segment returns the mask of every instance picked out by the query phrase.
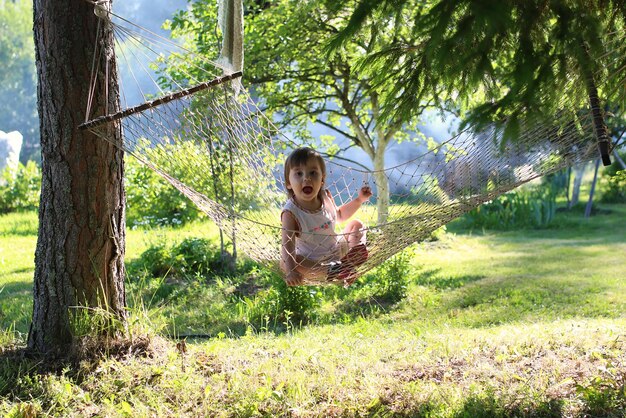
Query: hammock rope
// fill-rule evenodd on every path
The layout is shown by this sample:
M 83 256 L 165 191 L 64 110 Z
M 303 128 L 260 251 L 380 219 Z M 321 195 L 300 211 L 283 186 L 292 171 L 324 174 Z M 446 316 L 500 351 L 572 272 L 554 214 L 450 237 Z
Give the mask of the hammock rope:
M 116 36 L 121 89 L 128 100 L 116 114 L 89 116 L 81 128 L 90 130 L 105 140 L 111 140 L 108 133 L 113 125 L 123 130 L 123 143 L 114 143 L 172 184 L 213 220 L 228 237 L 236 237 L 237 249 L 254 260 L 278 268 L 281 244 L 281 208 L 287 199 L 282 174 L 283 163 L 290 152 L 302 145 L 279 132 L 240 83 L 241 71 L 226 73 L 224 66 L 203 58 L 189 49 L 137 27 L 122 26 L 127 22 L 108 12 Z M 378 172 L 339 158 L 328 158 L 326 187 L 339 206 L 355 198 L 363 184 L 370 185 L 374 192 L 373 202 L 363 205 L 356 216 L 367 224 L 367 259 L 353 266 L 352 277 L 361 275 L 413 243 L 425 239 L 437 229 L 477 206 L 534 179 L 570 166 L 598 158 L 597 133 L 604 129 L 604 139 L 609 140 L 603 121 L 598 125 L 598 114 L 604 111 L 597 101 L 589 108 L 560 108 L 546 118 L 530 117 L 522 121 L 515 141 L 504 142 L 500 130 L 493 126 L 479 131 L 469 128 L 430 149 L 418 147 L 403 162 Z M 615 56 L 619 71 L 606 71 L 609 75 L 594 75 L 599 91 L 595 98 L 610 96 L 623 113 L 625 100 L 624 51 L 624 39 L 615 38 L 607 47 L 606 56 Z M 378 177 L 382 172 L 388 183 L 391 203 L 385 220 L 378 222 L 377 204 Z M 143 86 L 131 88 L 132 83 L 143 78 L 130 70 L 147 69 L 156 91 L 146 93 Z M 343 279 L 329 277 L 305 278 L 305 285 L 343 284 Z M 572 79 L 565 88 L 564 94 L 586 95 L 585 85 Z M 610 92 L 602 86 L 617 86 Z M 612 152 L 611 143 L 605 151 Z

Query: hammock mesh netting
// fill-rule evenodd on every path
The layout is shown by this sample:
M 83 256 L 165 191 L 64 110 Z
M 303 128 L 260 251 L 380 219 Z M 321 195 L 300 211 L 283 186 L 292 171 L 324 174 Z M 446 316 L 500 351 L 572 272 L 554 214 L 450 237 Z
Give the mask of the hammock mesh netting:
M 300 144 L 281 134 L 259 108 L 258 104 L 241 86 L 238 73 L 224 75 L 223 68 L 189 52 L 174 43 L 121 21 L 111 22 L 118 42 L 116 53 L 121 75 L 120 84 L 122 100 L 133 94 L 131 84 L 138 80 L 137 69 L 145 68 L 153 81 L 149 94 L 144 88 L 136 94 L 140 105 L 127 104 L 125 109 L 115 114 L 92 118 L 82 126 L 110 141 L 112 130 L 122 130 L 124 143 L 115 143 L 159 174 L 190 199 L 218 225 L 249 258 L 277 267 L 281 249 L 281 209 L 287 198 L 283 177 L 283 164 L 287 155 Z M 377 172 L 338 158 L 327 158 L 327 187 L 338 206 L 355 198 L 363 184 L 371 186 L 374 196 L 355 216 L 367 224 L 367 259 L 354 263 L 355 275 L 361 275 L 411 244 L 427 238 L 438 228 L 479 205 L 534 179 L 570 166 L 598 158 L 598 144 L 593 114 L 589 108 L 562 108 L 540 120 L 521 121 L 515 140 L 503 141 L 500 130 L 494 127 L 478 130 L 469 128 L 428 149 L 423 146 L 404 162 Z M 624 68 L 601 77 L 615 77 L 610 85 L 622 86 L 621 91 L 611 92 L 624 109 Z M 378 205 L 381 182 L 387 182 L 390 203 L 385 214 L 381 216 Z M 573 79 L 565 88 L 564 95 L 586 95 L 585 86 Z M 306 284 L 342 283 L 342 278 L 324 276 L 304 279 Z M 616 41 L 606 51 L 624 62 L 624 42 Z M 123 64 L 135 71 L 124 73 Z M 597 82 L 600 87 L 603 80 L 597 75 Z

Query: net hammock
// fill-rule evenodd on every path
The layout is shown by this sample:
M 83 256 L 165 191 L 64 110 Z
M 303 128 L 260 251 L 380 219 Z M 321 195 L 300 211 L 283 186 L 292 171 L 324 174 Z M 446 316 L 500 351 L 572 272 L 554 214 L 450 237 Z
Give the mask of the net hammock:
M 178 44 L 148 31 L 108 11 L 102 14 L 115 33 L 122 111 L 88 118 L 81 128 L 90 130 L 103 139 L 111 141 L 113 130 L 123 130 L 123 142 L 115 144 L 163 177 L 202 210 L 232 240 L 232 245 L 252 259 L 278 269 L 281 256 L 281 210 L 287 199 L 283 173 L 284 159 L 301 144 L 280 133 L 241 84 L 237 64 L 210 61 Z M 376 171 L 364 165 L 335 157 L 326 159 L 327 173 L 326 186 L 338 207 L 354 199 L 364 184 L 371 186 L 374 196 L 355 216 L 367 225 L 367 257 L 351 261 L 336 255 L 320 262 L 331 274 L 303 278 L 308 285 L 343 284 L 347 276 L 332 273 L 337 266 L 349 268 L 351 281 L 410 245 L 428 237 L 437 229 L 477 206 L 534 179 L 570 166 L 598 158 L 598 133 L 609 152 L 612 145 L 598 116 L 603 110 L 591 108 L 557 108 L 550 117 L 522 120 L 515 141 L 503 142 L 500 130 L 494 127 L 478 130 L 469 128 L 430 149 L 415 147 L 415 154 L 400 164 Z M 615 91 L 600 90 L 599 95 L 617 97 L 620 113 L 624 108 L 624 39 L 618 37 L 607 46 L 606 56 L 615 56 L 617 70 L 594 75 L 598 86 L 618 86 Z M 564 87 L 564 95 L 588 95 L 584 85 L 574 79 Z M 390 203 L 382 215 L 379 210 L 380 192 L 388 187 Z M 300 236 L 317 232 L 300 231 Z

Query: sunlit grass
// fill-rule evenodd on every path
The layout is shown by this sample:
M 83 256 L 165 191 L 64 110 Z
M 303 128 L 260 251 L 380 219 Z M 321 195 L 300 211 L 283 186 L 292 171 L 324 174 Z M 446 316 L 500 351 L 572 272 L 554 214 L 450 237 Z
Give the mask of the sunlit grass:
M 599 216 L 590 220 L 579 219 L 580 225 L 573 229 L 507 232 L 498 234 L 462 235 L 447 235 L 442 242 L 418 246 L 414 260 L 422 268 L 415 282 L 422 294 L 449 285 L 447 291 L 439 292 L 435 309 L 431 306 L 420 308 L 412 305 L 399 315 L 412 316 L 419 312 L 421 316 L 434 322 L 475 327 L 521 322 L 540 322 L 566 318 L 621 317 L 626 310 L 626 265 L 623 258 L 626 253 L 626 227 L 623 223 L 609 224 L 609 219 L 623 219 L 624 207 L 615 207 L 613 216 Z
M 38 222 L 38 217 L 37 212 L 30 212 L 12 213 L 0 215 L 0 237 L 12 235 L 23 236 L 32 236 L 37 234 Z
M 270 334 L 252 335 L 234 340 L 226 338 L 188 345 L 184 354 L 172 344 L 155 339 L 151 356 L 105 361 L 79 382 L 64 376 L 23 382 L 20 389 L 39 395 L 21 403 L 57 415 L 73 415 L 85 410 L 101 416 L 304 416 L 360 416 L 379 415 L 452 417 L 461 416 L 619 416 L 619 409 L 602 409 L 617 399 L 612 406 L 619 408 L 619 382 L 613 377 L 622 372 L 625 344 L 620 337 L 626 324 L 625 320 L 576 320 L 494 327 L 485 329 L 453 328 L 424 331 L 416 318 L 408 322 L 362 321 L 350 326 L 315 327 L 280 336 Z M 0 413 L 16 405 L 0 403 Z
M 0 329 L 8 329 L 22 333 L 27 332 L 32 312 L 32 284 L 34 269 L 34 259 L 37 229 L 37 214 L 32 212 L 0 215 Z
M 433 417 L 516 416 L 622 416 L 626 406 L 623 383 L 626 372 L 626 262 L 626 205 L 612 205 L 613 214 L 586 218 L 564 214 L 567 227 L 512 232 L 462 231 L 454 228 L 438 242 L 420 244 L 410 249 L 413 270 L 406 299 L 394 306 L 380 307 L 381 314 L 305 327 L 291 326 L 281 335 L 240 324 L 243 331 L 221 333 L 213 338 L 187 341 L 185 353 L 173 341 L 153 337 L 152 355 L 107 359 L 83 372 L 79 380 L 64 374 L 17 380 L 9 398 L 0 401 L 0 416 L 19 409 L 52 416 L 303 416 L 429 416 Z M 33 226 L 7 227 L 5 221 L 16 218 L 18 224 L 29 225 L 28 216 L 0 219 L 0 231 L 17 231 L 0 235 L 0 275 L 2 326 L 26 331 L 30 313 L 33 259 L 36 235 L 18 232 Z M 185 287 L 185 293 L 153 308 L 132 301 L 136 296 L 131 290 L 131 327 L 143 326 L 161 332 L 175 323 L 178 334 L 203 328 L 203 322 L 228 323 L 224 310 L 215 308 L 225 295 L 214 284 L 193 281 L 166 284 L 175 289 Z M 183 228 L 127 231 L 127 259 L 131 261 L 151 245 L 205 235 L 216 241 L 218 232 L 208 221 Z M 23 292 L 26 313 L 9 304 Z M 11 344 L 11 336 L 3 333 L 0 344 Z

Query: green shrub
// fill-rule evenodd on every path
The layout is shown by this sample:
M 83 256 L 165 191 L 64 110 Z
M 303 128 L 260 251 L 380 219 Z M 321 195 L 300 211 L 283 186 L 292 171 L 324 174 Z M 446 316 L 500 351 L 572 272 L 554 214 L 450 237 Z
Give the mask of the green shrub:
M 127 158 L 125 175 L 126 181 L 125 187 L 127 199 L 127 224 L 131 227 L 136 227 L 142 225 L 160 226 L 167 225 L 180 225 L 198 219 L 201 215 L 199 209 L 187 198 L 154 171 L 139 162 L 134 158 Z
M 211 274 L 226 272 L 228 254 L 223 255 L 217 245 L 206 239 L 198 238 L 187 238 L 174 247 L 173 252 L 174 259 L 181 261 L 181 272 L 185 274 L 200 275 L 205 276 Z
M 38 208 L 41 185 L 41 170 L 33 161 L 29 161 L 26 165 L 19 163 L 17 169 L 13 169 L 8 167 L 3 171 L 0 177 L 0 213 L 34 210 Z
M 172 248 L 162 243 L 161 244 L 153 245 L 144 251 L 137 260 L 130 262 L 128 266 L 130 275 L 133 276 L 139 271 L 145 271 L 150 277 L 164 277 L 170 273 L 172 268 L 172 264 L 176 264 L 176 262 L 172 256 Z
M 556 212 L 556 193 L 553 187 L 544 185 L 503 194 L 493 200 L 478 207 L 465 214 L 461 221 L 462 225 L 469 228 L 504 230 L 520 228 L 544 228 L 553 222 Z
M 618 373 L 611 373 L 605 377 L 597 376 L 586 384 L 576 384 L 576 391 L 583 402 L 583 406 L 584 416 L 623 417 L 623 411 L 626 410 L 626 384 L 623 376 Z M 609 370 L 616 368 L 609 364 Z M 616 412 L 621 410 L 621 414 Z
M 410 262 L 410 253 L 407 251 L 403 251 L 390 258 L 365 276 L 364 281 L 366 285 L 368 296 L 375 298 L 380 302 L 385 302 L 391 304 L 399 302 L 405 298 L 411 269 Z
M 246 165 L 245 159 L 236 158 L 232 162 L 223 149 L 211 156 L 203 138 L 189 138 L 156 146 L 142 142 L 135 148 L 135 153 L 154 167 L 168 174 L 187 187 L 228 208 L 234 207 L 235 211 L 255 210 L 265 206 L 262 199 L 270 199 L 270 185 L 275 181 L 269 173 L 262 182 L 255 177 L 255 181 L 251 182 L 250 167 Z M 194 203 L 153 170 L 140 163 L 136 158 L 128 158 L 126 166 L 127 221 L 130 227 L 142 225 L 160 226 L 165 225 L 181 225 L 199 218 L 201 213 Z
M 280 274 L 262 268 L 255 271 L 253 275 L 261 283 L 265 283 L 265 287 L 253 296 L 240 298 L 239 303 L 241 313 L 248 323 L 258 329 L 288 330 L 295 326 L 299 326 L 313 321 L 317 316 L 317 310 L 321 304 L 323 294 L 313 287 L 305 286 L 288 287 Z
M 179 243 L 169 247 L 164 244 L 153 245 L 141 254 L 139 259 L 129 264 L 130 271 L 144 271 L 153 277 L 207 277 L 225 273 L 226 265 L 219 248 L 209 240 L 200 238 L 187 238 Z
M 599 202 L 603 203 L 626 203 L 626 172 L 619 161 L 613 157 L 613 163 L 602 170 L 598 185 L 600 196 Z M 623 162 L 626 158 L 626 151 L 621 151 L 619 155 Z
M 599 189 L 600 189 L 601 197 L 600 201 L 603 203 L 626 203 L 626 170 L 619 170 L 616 161 L 611 166 L 607 167 L 600 180 Z
M 258 266 L 249 274 L 260 288 L 254 295 L 238 295 L 239 314 L 251 325 L 257 329 L 270 330 L 283 330 L 311 323 L 324 323 L 329 321 L 344 320 L 348 321 L 373 313 L 372 309 L 379 313 L 381 307 L 387 307 L 403 300 L 407 294 L 407 288 L 411 275 L 411 251 L 403 251 L 369 272 L 348 288 L 337 286 L 318 287 L 304 286 L 288 287 L 280 274 Z
M 405 251 L 393 257 L 367 274 L 347 289 L 339 286 L 319 287 L 304 286 L 288 287 L 280 273 L 247 259 L 238 260 L 235 271 L 228 270 L 217 245 L 207 240 L 199 238 L 188 238 L 174 245 L 158 244 L 152 246 L 142 253 L 139 259 L 129 264 L 129 276 L 133 279 L 129 285 L 129 289 L 140 289 L 141 296 L 148 305 L 166 306 L 171 303 L 192 303 L 198 325 L 203 323 L 212 330 L 219 329 L 239 330 L 247 326 L 258 331 L 286 331 L 306 324 L 339 319 L 351 320 L 358 317 L 380 311 L 381 307 L 393 305 L 406 297 L 411 271 L 411 251 Z M 215 295 L 211 301 L 194 299 L 211 292 Z M 213 320 L 216 309 L 222 317 L 219 322 Z M 323 307 L 330 308 L 325 314 Z M 228 316 L 228 321 L 223 320 L 223 316 Z
M 332 323 L 337 321 L 350 323 L 356 319 L 387 312 L 391 307 L 406 298 L 408 285 L 413 274 L 411 263 L 412 252 L 408 249 L 397 254 L 364 275 L 348 288 L 337 286 L 331 286 L 321 289 L 323 305 L 319 311 L 320 322 Z

